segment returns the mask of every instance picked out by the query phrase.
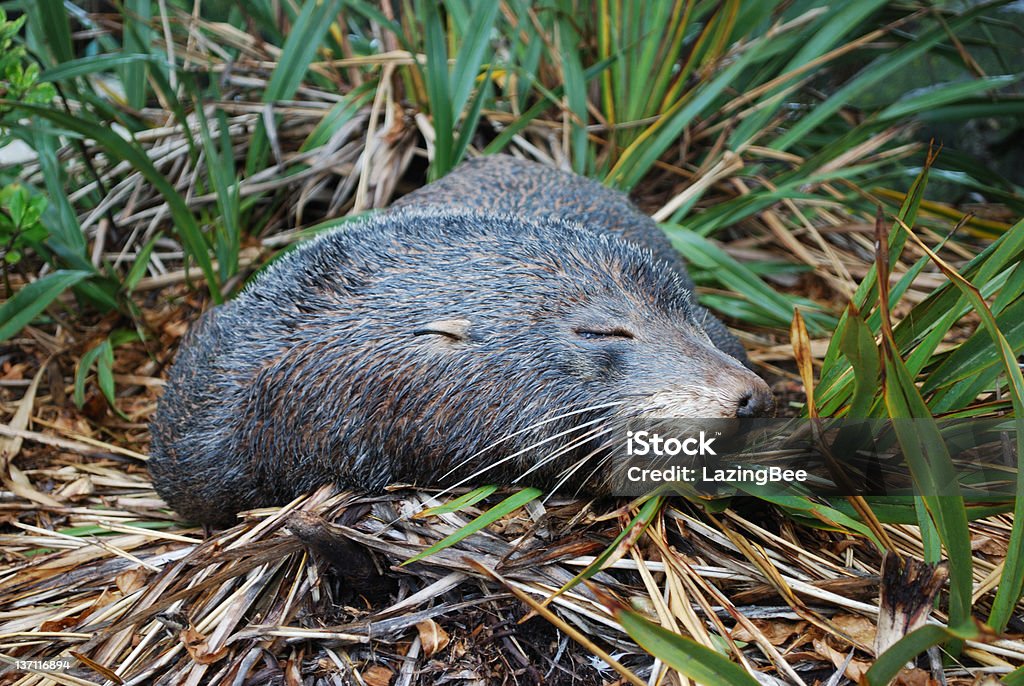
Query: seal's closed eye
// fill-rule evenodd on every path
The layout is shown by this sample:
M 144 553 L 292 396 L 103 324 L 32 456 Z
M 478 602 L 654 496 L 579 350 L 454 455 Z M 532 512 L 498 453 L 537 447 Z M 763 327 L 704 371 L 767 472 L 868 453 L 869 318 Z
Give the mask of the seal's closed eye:
M 417 329 L 412 332 L 414 336 L 433 335 L 441 335 L 456 341 L 467 341 L 470 339 L 469 330 L 471 323 L 468 319 L 452 319 L 448 320 L 440 320 L 429 323 Z
M 598 327 L 583 327 L 573 330 L 579 337 L 589 340 L 607 338 L 613 338 L 633 340 L 636 337 L 629 330 L 619 327 L 606 328 Z

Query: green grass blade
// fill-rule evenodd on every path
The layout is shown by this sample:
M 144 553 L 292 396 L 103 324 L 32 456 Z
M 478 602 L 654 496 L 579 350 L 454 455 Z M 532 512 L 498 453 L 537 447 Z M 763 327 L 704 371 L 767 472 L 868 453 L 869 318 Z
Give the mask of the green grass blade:
M 164 198 L 167 203 L 178 233 L 191 257 L 196 260 L 207 281 L 213 301 L 220 303 L 223 299 L 219 290 L 219 280 L 213 268 L 205 239 L 189 209 L 177 191 L 153 165 L 149 158 L 139 146 L 122 138 L 112 129 L 60 111 L 39 106 L 0 100 L 0 104 L 17 107 L 46 119 L 70 131 L 95 140 L 109 154 L 130 164 L 145 177 Z
M 937 84 L 927 89 L 922 93 L 918 93 L 900 100 L 886 108 L 876 116 L 879 122 L 901 119 L 938 110 L 942 106 L 965 99 L 978 93 L 997 89 L 1014 84 L 1022 79 L 1024 75 L 1015 74 L 983 78 L 962 82 L 956 82 L 948 84 Z M 990 100 L 989 109 L 985 109 L 985 116 L 993 116 Z
M 272 103 L 291 98 L 299 88 L 329 28 L 333 18 L 337 15 L 341 0 L 310 0 L 305 2 L 288 35 L 276 67 L 262 96 L 262 103 Z M 245 169 L 247 176 L 265 168 L 269 153 L 269 143 L 262 119 L 250 143 Z
M 418 561 L 456 544 L 471 535 L 481 530 L 542 495 L 542 491 L 535 488 L 527 488 L 507 498 L 454 533 L 402 563 L 403 566 Z
M 838 89 L 825 101 L 815 107 L 782 135 L 770 144 L 773 149 L 786 150 L 806 137 L 856 97 L 883 82 L 892 75 L 906 68 L 953 33 L 973 22 L 977 17 L 999 3 L 987 3 L 973 7 L 955 18 L 916 37 L 906 45 L 875 60 L 864 68 L 859 75 Z
M 846 533 L 853 531 L 872 541 L 878 550 L 883 551 L 884 547 L 871 530 L 866 526 L 846 513 L 832 507 L 803 496 L 784 496 L 764 493 L 757 495 L 759 499 L 772 503 L 811 526 L 828 530 Z
M 998 589 L 993 603 L 988 622 L 997 632 L 1002 632 L 1015 612 L 1024 586 L 1024 477 L 1018 468 L 1013 525 Z M 1013 389 L 1016 420 L 1017 456 L 1024 455 L 1024 416 L 1017 408 L 1020 401 L 1020 387 Z M 1014 383 L 1019 382 L 1020 370 L 1018 366 Z
M 67 61 L 58 66 L 46 70 L 40 74 L 40 81 L 59 82 L 66 81 L 89 74 L 105 72 L 117 67 L 141 62 L 154 63 L 158 61 L 158 57 L 154 55 L 137 53 L 119 53 L 85 57 Z
M 819 385 L 815 389 L 816 402 L 823 413 L 829 414 L 837 410 L 839 405 L 850 395 L 852 379 L 845 375 L 850 368 L 849 361 L 840 359 L 842 337 L 834 336 L 831 340 L 823 362 Z M 930 155 L 904 199 L 897 216 L 902 223 L 910 226 L 914 224 L 928 182 L 929 172 L 933 159 Z M 869 303 L 877 298 L 878 283 L 877 264 L 872 264 L 853 295 L 852 303 L 857 312 L 865 313 Z M 891 259 L 897 259 L 901 253 L 906 237 L 898 221 L 889 237 L 888 248 Z M 879 312 L 873 312 L 866 319 L 873 333 L 879 329 Z M 849 309 L 842 314 L 836 330 L 845 330 Z M 902 327 L 896 326 L 896 332 Z
M 100 344 L 95 346 L 84 353 L 79 360 L 76 366 L 72 399 L 77 408 L 82 408 L 85 403 L 85 387 L 88 376 L 92 368 L 101 354 L 104 345 L 109 346 L 109 340 L 105 340 Z
M 855 378 L 853 396 L 846 416 L 854 418 L 864 418 L 869 416 L 869 411 L 874 402 L 878 384 L 878 376 L 880 368 L 879 352 L 873 333 L 858 312 L 852 311 L 852 304 L 844 325 L 835 335 L 840 336 L 840 347 L 852 366 Z
M 1024 686 L 1024 666 L 1017 668 L 1007 676 L 1003 677 L 1002 682 L 1004 686 Z
M 666 226 L 666 232 L 674 246 L 698 268 L 714 272 L 716 279 L 732 291 L 743 295 L 751 307 L 779 326 L 786 326 L 792 317 L 793 306 L 799 304 L 808 310 L 805 314 L 809 330 L 816 335 L 822 335 L 831 329 L 832 322 L 819 311 L 814 303 L 807 301 L 795 301 L 773 289 L 751 271 L 709 240 L 679 226 Z
M 149 54 L 152 40 L 152 30 L 150 23 L 152 16 L 152 2 L 148 0 L 123 0 L 123 50 L 128 53 Z M 128 105 L 137 111 L 145 105 L 147 98 L 147 85 L 146 81 L 148 62 L 131 61 L 122 65 L 122 80 Z
M 625 150 L 606 180 L 609 184 L 624 190 L 630 190 L 643 178 L 661 155 L 677 140 L 684 129 L 697 116 L 704 111 L 728 88 L 732 86 L 737 77 L 756 57 L 766 43 L 762 42 L 748 50 L 723 70 L 713 79 L 705 83 L 679 101 L 654 124 L 650 127 Z
M 519 134 L 554 102 L 564 94 L 564 87 L 560 86 L 547 93 L 500 133 L 495 139 L 484 148 L 484 154 L 494 154 L 504 149 L 515 136 Z M 614 59 L 606 59 L 585 70 L 583 77 L 588 82 L 608 68 L 614 63 Z M 529 74 L 523 73 L 524 81 Z
M 942 261 L 921 242 L 917 240 L 918 244 L 971 304 L 994 343 L 1000 361 L 1008 380 L 1009 392 L 1015 415 L 1018 419 L 1016 455 L 1024 455 L 1024 396 L 1024 376 L 1017 361 L 1015 352 L 1001 332 L 997 321 L 979 290 Z M 1024 476 L 1018 472 L 1014 521 L 1000 582 L 989 618 L 989 624 L 997 631 L 1003 631 L 1015 609 L 1024 587 Z M 958 622 L 951 612 L 951 622 Z
M 68 288 L 93 275 L 93 272 L 62 270 L 47 275 L 25 286 L 0 307 L 0 341 L 8 340 L 28 324 Z
M 886 0 L 863 0 L 859 2 L 826 4 L 827 11 L 813 22 L 812 26 L 800 33 L 806 40 L 778 73 L 782 75 L 797 73 L 788 83 L 783 83 L 763 96 L 756 105 L 761 109 L 741 122 L 730 139 L 730 147 L 734 149 L 758 136 L 785 103 L 781 95 L 807 72 L 796 72 L 834 48 L 863 22 L 885 4 Z M 773 99 L 776 101 L 769 108 L 764 105 Z
M 461 125 L 459 134 L 456 140 L 453 155 L 453 165 L 457 165 L 463 158 L 479 122 L 483 105 L 490 87 L 493 70 L 492 64 L 485 74 L 476 94 L 473 98 L 468 111 Z
M 214 142 L 205 111 L 200 102 L 196 101 L 194 108 L 200 124 L 200 132 L 208 170 L 215 194 L 218 211 L 218 219 L 215 223 L 214 238 L 214 249 L 217 256 L 220 278 L 225 281 L 237 273 L 239 252 L 241 248 L 240 207 L 240 196 L 231 139 L 228 133 L 228 125 L 226 117 L 222 110 L 218 110 L 217 118 L 220 135 L 218 142 Z
M 586 173 L 588 158 L 588 140 L 586 126 L 588 120 L 586 82 L 583 76 L 583 70 L 579 47 L 580 37 L 573 24 L 575 19 L 571 2 L 563 0 L 556 28 L 556 34 L 560 55 L 560 60 L 564 76 L 563 80 L 568 108 L 570 135 L 570 149 L 573 168 L 576 173 L 582 174 Z
M 915 511 L 915 503 L 920 500 L 912 496 L 879 496 L 865 498 L 878 520 L 884 523 L 914 525 L 920 520 Z M 1012 503 L 1004 502 L 994 503 L 964 503 L 970 521 L 1005 513 L 1012 510 Z M 837 510 L 859 521 L 859 514 L 850 504 L 844 501 L 836 501 L 831 504 Z
M 1014 301 L 1018 300 L 1024 293 L 1024 261 L 1012 269 L 1005 282 L 996 296 L 991 307 L 993 314 L 1002 315 L 1004 310 Z
M 265 91 L 263 101 L 271 102 L 292 97 L 300 86 L 333 19 L 338 12 L 340 0 L 318 0 L 305 3 L 292 28 L 282 49 L 282 53 Z
M 422 68 L 423 79 L 426 85 L 435 137 L 434 146 L 434 158 L 431 162 L 428 178 L 435 181 L 453 168 L 455 114 L 452 110 L 451 83 L 448 68 L 448 55 L 444 26 L 435 0 L 420 0 L 418 6 L 424 28 L 426 63 Z
M 500 6 L 500 2 L 486 2 L 473 5 L 472 21 L 468 22 L 468 32 L 462 38 L 462 46 L 458 52 L 450 79 L 451 105 L 452 112 L 459 113 L 463 111 L 475 84 L 482 65 L 487 57 L 491 34 Z
M 917 116 L 922 122 L 958 122 L 973 119 L 994 117 L 1018 117 L 1024 114 L 1024 98 L 1009 96 L 1000 96 L 1000 101 L 994 102 L 984 97 L 979 97 L 944 106 L 924 110 Z
M 416 514 L 416 518 L 423 518 L 456 512 L 471 506 L 480 501 L 488 497 L 497 491 L 498 487 L 494 485 L 487 485 L 475 489 L 442 505 L 434 507 L 428 508 Z
M 154 237 L 149 240 L 138 253 L 135 258 L 129 272 L 124 281 L 126 291 L 132 292 L 146 273 L 149 263 L 150 257 L 155 247 L 157 242 L 164 235 L 158 232 Z
M 49 224 L 50 242 L 64 257 L 74 255 L 77 263 L 73 265 L 76 269 L 93 269 L 91 263 L 86 259 L 87 245 L 76 214 L 64 191 L 63 174 L 57 155 L 58 141 L 56 136 L 39 127 L 28 132 L 25 137 L 37 153 L 52 211 L 58 220 Z
M 110 405 L 113 406 L 115 402 L 115 385 L 113 377 L 113 367 L 114 359 L 113 348 L 109 339 L 103 342 L 100 346 L 100 354 L 97 360 L 97 384 Z
M 637 513 L 609 545 L 589 564 L 562 587 L 551 599 L 573 588 L 580 582 L 590 578 L 601 570 L 609 559 L 616 555 L 621 554 L 623 545 L 629 545 L 645 532 L 660 511 L 665 499 L 660 496 L 654 496 L 645 501 Z
M 621 606 L 612 611 L 615 619 L 634 641 L 646 651 L 680 673 L 704 686 L 758 686 L 759 682 L 738 665 L 717 652 L 649 621 L 638 613 Z
M 959 494 L 957 476 L 944 441 L 903 361 L 893 350 L 891 342 L 887 340 L 883 390 L 885 404 L 914 482 L 923 494 L 921 498 L 944 546 L 950 563 L 950 593 L 949 610 L 951 623 L 960 624 L 970 617 L 971 598 L 973 589 L 971 541 L 963 498 Z M 922 531 L 927 528 L 927 523 L 921 522 Z
M 299 148 L 300 152 L 307 152 L 327 144 L 332 136 L 358 113 L 360 109 L 372 100 L 375 84 L 369 81 L 354 89 L 340 101 L 334 105 L 313 130 Z
M 964 406 L 976 397 L 980 389 L 993 387 L 999 375 L 1004 371 L 999 354 L 987 330 L 977 330 L 930 373 L 922 388 L 924 394 L 942 389 L 931 405 L 935 412 L 951 411 Z M 996 325 L 1014 353 L 1024 350 L 1024 297 L 1003 311 L 996 319 Z
M 939 645 L 952 640 L 975 640 L 981 637 L 981 633 L 973 623 L 965 622 L 953 628 L 949 628 L 935 625 L 926 625 L 911 632 L 898 641 L 876 659 L 874 663 L 864 675 L 864 682 L 869 686 L 888 686 L 906 664 L 933 646 Z
M 35 10 L 38 14 L 38 22 L 33 22 L 42 33 L 47 51 L 52 58 L 54 65 L 70 61 L 74 58 L 74 48 L 71 35 L 68 13 L 64 6 L 63 0 L 36 0 L 34 4 Z

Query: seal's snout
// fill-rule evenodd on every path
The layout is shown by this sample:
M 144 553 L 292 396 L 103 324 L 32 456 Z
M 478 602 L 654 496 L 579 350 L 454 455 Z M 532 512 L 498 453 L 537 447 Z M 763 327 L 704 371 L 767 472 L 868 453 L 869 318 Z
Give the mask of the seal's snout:
M 773 395 L 766 382 L 749 369 L 736 364 L 718 371 L 718 382 L 728 400 L 726 417 L 742 419 L 765 417 L 773 417 L 775 413 L 775 403 Z
M 642 400 L 639 407 L 632 409 L 629 416 L 665 419 L 725 419 L 767 417 L 774 416 L 775 408 L 774 398 L 767 384 L 758 376 L 735 361 L 727 361 L 719 367 L 708 369 L 700 376 L 681 379 L 668 385 Z
M 775 405 L 774 398 L 766 384 L 758 378 L 758 383 L 740 396 L 736 406 L 735 417 L 740 418 L 773 417 L 775 413 Z

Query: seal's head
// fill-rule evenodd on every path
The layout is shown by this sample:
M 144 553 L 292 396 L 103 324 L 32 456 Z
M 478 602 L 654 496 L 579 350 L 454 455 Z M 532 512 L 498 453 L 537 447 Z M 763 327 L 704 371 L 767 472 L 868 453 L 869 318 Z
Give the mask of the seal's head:
M 412 334 L 425 340 L 416 341 L 413 350 L 425 351 L 436 372 L 450 380 L 457 378 L 456 367 L 488 373 L 488 388 L 520 381 L 530 387 L 516 387 L 515 399 L 541 399 L 547 391 L 561 399 L 576 392 L 585 401 L 602 400 L 621 404 L 620 415 L 691 418 L 760 417 L 774 413 L 773 397 L 762 379 L 713 345 L 695 317 L 691 293 L 672 271 L 641 247 L 576 225 L 551 221 L 535 224 L 508 216 L 475 216 L 471 214 L 433 216 L 434 221 L 445 218 L 447 231 L 470 234 L 451 241 L 454 245 L 432 249 L 430 281 L 410 272 L 405 290 L 437 318 L 417 325 Z M 434 283 L 433 272 L 439 272 L 444 283 Z

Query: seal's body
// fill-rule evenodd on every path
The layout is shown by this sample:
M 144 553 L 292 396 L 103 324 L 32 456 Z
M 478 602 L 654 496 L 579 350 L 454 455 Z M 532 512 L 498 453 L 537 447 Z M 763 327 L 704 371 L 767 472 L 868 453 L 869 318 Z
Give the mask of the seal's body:
M 445 486 L 468 478 L 480 483 L 560 485 L 600 492 L 600 478 L 591 478 L 600 465 L 588 463 L 607 436 L 610 421 L 634 417 L 722 417 L 766 415 L 773 401 L 763 381 L 710 342 L 693 306 L 688 281 L 651 251 L 591 222 L 588 228 L 537 212 L 532 218 L 489 210 L 439 209 L 434 202 L 409 200 L 397 209 L 322 236 L 298 248 L 262 273 L 238 298 L 203 315 L 184 340 L 153 423 L 150 468 L 157 490 L 182 516 L 208 523 L 226 523 L 240 510 L 284 502 L 323 483 L 374 491 L 394 482 Z

